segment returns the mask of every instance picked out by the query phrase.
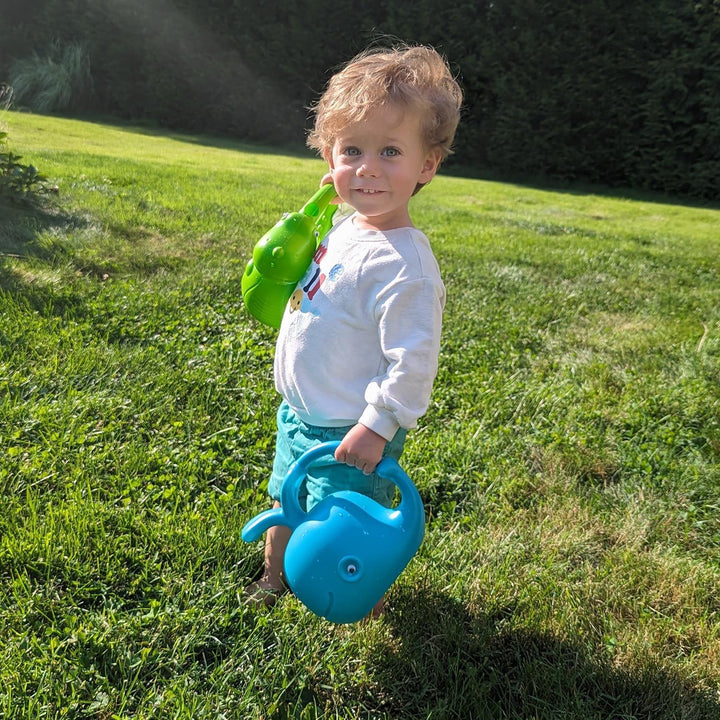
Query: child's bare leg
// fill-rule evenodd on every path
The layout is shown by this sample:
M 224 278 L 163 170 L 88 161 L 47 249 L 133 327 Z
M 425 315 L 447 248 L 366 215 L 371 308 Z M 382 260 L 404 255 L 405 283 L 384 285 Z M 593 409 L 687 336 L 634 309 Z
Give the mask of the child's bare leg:
M 275 604 L 278 595 L 283 593 L 286 588 L 284 573 L 284 554 L 292 531 L 285 526 L 277 525 L 267 529 L 266 536 L 263 573 L 260 579 L 245 589 L 246 603 L 253 605 L 264 605 L 269 607 Z M 277 501 L 273 507 L 281 506 Z
M 265 564 L 263 576 L 259 582 L 260 586 L 275 590 L 281 590 L 285 588 L 284 564 L 284 554 L 292 531 L 288 527 L 281 525 L 275 525 L 268 529 L 266 535 L 265 552 L 264 556 Z M 280 507 L 280 503 L 276 502 L 273 507 L 276 508 Z
M 381 617 L 384 612 L 384 595 L 378 601 L 370 612 L 362 621 L 365 622 L 371 620 L 375 620 Z

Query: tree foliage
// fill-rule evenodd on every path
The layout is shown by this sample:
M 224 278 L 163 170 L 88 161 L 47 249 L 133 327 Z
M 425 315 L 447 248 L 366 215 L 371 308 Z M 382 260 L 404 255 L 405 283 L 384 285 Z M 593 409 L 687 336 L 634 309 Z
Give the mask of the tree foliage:
M 317 0 L 281 0 L 261 3 L 245 0 L 6 0 L 5 23 L 0 24 L 0 80 L 6 81 L 12 62 L 51 55 L 52 43 L 81 44 L 88 54 L 93 92 L 89 109 L 131 119 L 148 118 L 168 126 L 272 142 L 301 142 L 308 120 L 307 106 L 317 98 L 333 69 L 370 43 L 398 40 L 433 44 L 448 57 L 466 93 L 464 116 L 457 140 L 455 161 L 504 173 L 527 174 L 639 187 L 705 198 L 720 198 L 720 2 L 716 0 L 590 0 L 586 4 L 567 0 L 419 0 L 409 3 L 404 0 L 340 0 L 322 4 Z

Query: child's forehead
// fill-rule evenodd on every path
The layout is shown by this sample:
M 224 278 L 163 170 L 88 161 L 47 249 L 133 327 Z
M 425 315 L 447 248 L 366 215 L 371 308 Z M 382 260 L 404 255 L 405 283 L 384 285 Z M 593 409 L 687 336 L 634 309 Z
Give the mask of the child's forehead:
M 382 105 L 368 111 L 359 119 L 349 119 L 338 131 L 336 139 L 352 137 L 380 137 L 388 139 L 406 140 L 410 137 L 421 137 L 421 125 L 419 116 L 412 109 L 395 103 Z

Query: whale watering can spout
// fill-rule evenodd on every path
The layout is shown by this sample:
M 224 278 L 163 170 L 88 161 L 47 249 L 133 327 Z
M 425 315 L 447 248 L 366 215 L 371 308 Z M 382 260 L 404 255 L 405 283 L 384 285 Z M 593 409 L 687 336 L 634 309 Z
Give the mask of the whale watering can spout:
M 397 485 L 403 497 L 397 508 L 387 508 L 356 491 L 342 491 L 330 494 L 306 513 L 298 502 L 298 491 L 312 462 L 324 456 L 332 456 L 340 443 L 329 442 L 317 446 L 306 453 L 290 468 L 281 488 L 281 507 L 265 511 L 248 522 L 242 530 L 242 540 L 249 542 L 256 540 L 270 527 L 281 524 L 290 528 L 291 534 L 285 553 L 284 567 L 287 584 L 296 597 L 315 614 L 336 623 L 353 623 L 365 617 L 390 587 L 420 547 L 425 533 L 424 509 L 419 493 L 410 479 L 393 458 L 383 458 L 375 472 Z
M 330 202 L 337 195 L 332 184 L 325 184 L 313 195 L 298 212 L 287 213 L 255 245 L 252 258 L 248 263 L 241 282 L 242 295 L 249 312 L 259 321 L 276 328 L 280 326 L 285 307 L 297 284 L 308 268 L 319 242 L 332 227 L 332 217 L 338 207 Z

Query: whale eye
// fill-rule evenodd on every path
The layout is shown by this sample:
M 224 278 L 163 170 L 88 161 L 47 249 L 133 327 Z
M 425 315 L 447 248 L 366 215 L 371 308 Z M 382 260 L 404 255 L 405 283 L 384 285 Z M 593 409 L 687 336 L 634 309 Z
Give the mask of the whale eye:
M 362 564 L 357 557 L 347 556 L 341 559 L 338 565 L 338 570 L 341 578 L 350 582 L 359 580 L 362 575 Z

